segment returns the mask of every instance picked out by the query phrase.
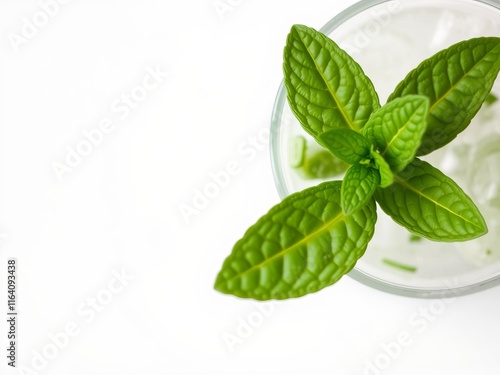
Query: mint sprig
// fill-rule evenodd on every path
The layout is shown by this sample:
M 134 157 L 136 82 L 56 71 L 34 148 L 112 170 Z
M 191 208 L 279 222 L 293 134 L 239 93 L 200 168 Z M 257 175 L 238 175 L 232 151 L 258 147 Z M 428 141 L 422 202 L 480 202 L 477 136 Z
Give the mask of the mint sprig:
M 324 148 L 349 165 L 343 180 L 327 182 L 291 195 L 274 207 L 254 224 L 236 244 L 216 278 L 215 289 L 241 297 L 261 300 L 293 298 L 317 291 L 336 282 L 343 275 L 350 271 L 365 251 L 373 235 L 376 218 L 376 203 L 398 224 L 407 228 L 411 234 L 434 241 L 465 241 L 487 234 L 487 226 L 480 212 L 471 199 L 455 182 L 430 164 L 417 158 L 447 144 L 466 128 L 489 95 L 500 68 L 500 38 L 475 38 L 458 43 L 425 60 L 400 83 L 382 108 L 373 84 L 356 62 L 334 42 L 320 32 L 302 25 L 294 25 L 289 34 L 284 52 L 284 79 L 289 105 L 302 126 Z M 293 167 L 304 166 L 302 156 Z

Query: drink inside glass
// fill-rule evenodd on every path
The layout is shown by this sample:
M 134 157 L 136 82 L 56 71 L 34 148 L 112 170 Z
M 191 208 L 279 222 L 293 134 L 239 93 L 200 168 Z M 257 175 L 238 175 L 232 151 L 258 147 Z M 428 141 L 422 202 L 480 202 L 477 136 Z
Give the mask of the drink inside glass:
M 411 234 L 379 210 L 375 233 L 364 255 L 350 274 L 354 278 L 371 286 L 393 293 L 418 297 L 435 297 L 459 295 L 474 292 L 500 283 L 500 161 L 500 102 L 495 99 L 500 96 L 500 82 L 494 86 L 492 93 L 467 129 L 449 144 L 421 158 L 430 162 L 458 183 L 477 205 L 484 217 L 490 232 L 476 240 L 448 243 L 430 241 Z M 321 31 L 335 41 L 358 62 L 374 85 L 382 105 L 400 81 L 423 60 L 459 41 L 482 36 L 500 36 L 500 8 L 498 2 L 465 0 L 402 0 L 388 1 L 374 0 L 358 3 L 331 20 Z M 283 85 L 279 90 L 273 114 L 271 138 L 273 166 L 276 184 L 281 197 L 328 180 L 341 180 L 346 166 L 316 143 L 301 127 L 286 102 L 286 93 Z

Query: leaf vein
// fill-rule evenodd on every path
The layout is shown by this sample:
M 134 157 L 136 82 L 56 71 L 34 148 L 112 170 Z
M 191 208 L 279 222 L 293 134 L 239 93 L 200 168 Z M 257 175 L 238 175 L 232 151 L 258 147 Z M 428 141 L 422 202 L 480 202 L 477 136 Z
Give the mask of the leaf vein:
M 257 264 L 225 281 L 227 283 L 237 278 L 243 277 L 244 275 L 257 269 L 260 269 L 276 259 L 282 257 L 286 254 L 307 243 L 313 238 L 344 220 L 346 216 L 340 211 L 335 217 L 325 222 L 323 225 L 313 232 L 309 234 L 304 236 L 301 240 L 266 259 L 261 263 Z M 264 239 L 267 240 L 267 238 Z
M 328 83 L 328 81 L 323 73 L 320 69 L 316 60 L 313 56 L 310 50 L 306 47 L 307 52 L 313 61 L 315 65 L 317 71 L 320 75 L 324 82 L 329 92 L 336 104 L 339 111 L 349 127 L 353 130 L 358 130 L 353 122 L 348 116 L 340 102 L 339 98 L 337 96 L 333 91 Z M 300 33 L 298 33 L 301 40 L 304 45 L 306 45 L 306 41 L 301 38 Z M 348 64 L 345 62 L 343 67 L 339 67 L 339 70 Z
M 397 175 L 395 175 L 394 178 L 399 184 L 408 189 L 412 191 L 421 197 L 426 199 L 430 202 L 435 204 L 438 208 L 439 207 L 453 215 L 462 219 L 466 222 L 482 230 L 482 227 L 459 214 L 458 212 L 453 211 L 447 207 L 443 205 L 436 200 L 425 194 L 421 191 L 414 188 L 414 187 L 407 183 L 407 181 L 401 178 Z

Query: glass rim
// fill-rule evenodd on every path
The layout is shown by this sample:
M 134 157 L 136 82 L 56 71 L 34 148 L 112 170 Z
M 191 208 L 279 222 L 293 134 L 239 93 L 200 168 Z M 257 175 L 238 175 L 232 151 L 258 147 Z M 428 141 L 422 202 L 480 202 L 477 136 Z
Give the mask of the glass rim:
M 464 286 L 443 288 L 441 287 L 413 287 L 385 281 L 360 270 L 354 267 L 347 275 L 353 279 L 365 285 L 381 291 L 396 295 L 417 298 L 425 298 L 429 299 L 442 298 L 450 298 L 475 293 L 500 285 L 500 274 L 472 284 Z M 287 189 L 283 172 L 283 164 L 280 157 L 282 149 L 279 141 L 282 124 L 282 115 L 287 99 L 283 79 L 278 89 L 272 112 L 270 138 L 270 147 L 271 165 L 274 181 L 281 200 L 290 194 Z M 399 1 L 403 2 L 407 0 L 363 0 L 350 6 L 338 14 L 318 30 L 327 35 L 354 16 L 374 6 L 389 2 Z M 493 7 L 500 11 L 500 0 L 460 0 L 461 2 L 478 3 Z

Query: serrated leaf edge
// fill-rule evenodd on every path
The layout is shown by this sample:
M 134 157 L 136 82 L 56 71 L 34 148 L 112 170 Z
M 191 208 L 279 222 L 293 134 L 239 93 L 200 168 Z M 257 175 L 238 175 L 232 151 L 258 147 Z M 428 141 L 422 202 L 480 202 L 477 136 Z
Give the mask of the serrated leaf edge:
M 500 54 L 500 38 L 497 38 L 499 41 L 494 48 L 493 48 L 477 62 L 448 90 L 429 108 L 429 113 L 433 113 L 432 112 L 444 99 L 448 97 L 448 96 L 465 78 L 469 76 L 470 72 L 476 68 L 478 64 L 479 64 L 488 56 L 494 51 L 498 49 L 497 54 L 498 55 Z M 478 38 L 476 39 L 480 39 L 482 38 Z M 486 38 L 489 39 L 491 38 Z
M 228 283 L 233 280 L 239 278 L 248 273 L 255 270 L 260 269 L 277 258 L 281 257 L 298 247 L 306 243 L 311 239 L 339 223 L 349 216 L 340 211 L 338 215 L 324 223 L 322 226 L 313 232 L 307 235 L 299 241 L 289 247 L 284 249 L 270 257 L 264 260 L 263 262 L 253 266 L 246 270 L 233 276 L 231 278 L 222 280 L 222 282 L 214 284 L 215 286 Z
M 352 120 L 348 118 L 347 114 L 344 109 L 340 104 L 339 100 L 336 94 L 334 93 L 322 71 L 320 70 L 315 58 L 311 54 L 304 40 L 301 36 L 299 30 L 305 28 L 313 30 L 313 29 L 303 25 L 295 25 L 291 28 L 297 35 L 302 43 L 306 48 L 305 48 L 309 56 L 314 63 L 316 70 L 323 80 L 324 83 L 335 102 L 339 110 L 350 129 L 356 131 L 360 131 L 355 126 Z M 318 34 L 329 43 L 333 43 L 333 46 L 337 44 L 323 34 L 315 30 Z

